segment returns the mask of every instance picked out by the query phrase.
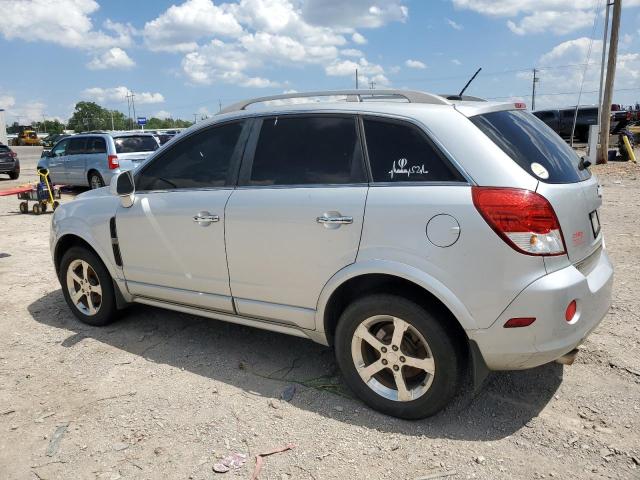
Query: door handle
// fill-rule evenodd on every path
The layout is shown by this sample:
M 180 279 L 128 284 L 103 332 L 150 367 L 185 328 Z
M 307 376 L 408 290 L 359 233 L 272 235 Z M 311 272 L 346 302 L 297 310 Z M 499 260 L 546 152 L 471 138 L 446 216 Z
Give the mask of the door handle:
M 340 216 L 324 215 L 316 219 L 317 223 L 328 225 L 332 225 L 351 224 L 353 223 L 353 217 L 349 216 Z
M 198 213 L 193 217 L 193 221 L 197 223 L 202 226 L 207 226 L 211 224 L 219 221 L 219 216 L 210 214 L 209 212 L 204 211 Z

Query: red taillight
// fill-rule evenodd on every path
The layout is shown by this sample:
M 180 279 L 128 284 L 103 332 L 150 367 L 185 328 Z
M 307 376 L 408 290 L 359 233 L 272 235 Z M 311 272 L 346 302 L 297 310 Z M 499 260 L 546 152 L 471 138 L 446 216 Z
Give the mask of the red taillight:
M 511 188 L 479 187 L 473 186 L 472 191 L 472 196 L 475 207 L 491 227 L 506 243 L 519 252 L 531 255 L 560 255 L 566 252 L 562 231 L 554 211 L 548 200 L 541 195 L 529 190 Z
M 518 318 L 511 318 L 504 324 L 503 328 L 515 328 L 526 327 L 532 324 L 537 319 L 534 317 L 520 317 Z
M 109 169 L 115 169 L 119 167 L 119 163 L 117 155 L 108 155 L 108 165 Z
M 14 159 L 18 158 L 17 157 L 17 153 L 13 152 L 14 151 L 9 151 L 9 156 Z
M 577 304 L 576 300 L 572 300 L 567 307 L 566 311 L 565 312 L 565 319 L 567 322 L 571 322 L 574 318 L 577 310 Z
M 523 102 L 515 102 L 514 105 L 516 109 L 526 109 L 526 104 Z

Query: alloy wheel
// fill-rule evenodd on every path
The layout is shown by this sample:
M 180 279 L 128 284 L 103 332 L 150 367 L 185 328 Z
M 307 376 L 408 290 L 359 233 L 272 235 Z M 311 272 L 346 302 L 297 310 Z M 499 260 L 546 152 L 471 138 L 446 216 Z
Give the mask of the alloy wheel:
M 102 288 L 98 277 L 95 271 L 88 262 L 78 259 L 72 261 L 69 265 L 66 276 L 68 292 L 72 302 L 79 311 L 85 315 L 91 316 L 97 314 L 102 303 Z
M 435 372 L 435 364 L 432 352 L 427 341 L 421 333 L 409 323 L 399 318 L 387 315 L 377 315 L 365 319 L 356 329 L 352 337 L 351 348 L 352 359 L 358 373 L 367 386 L 386 399 L 402 402 L 415 400 L 423 396 L 431 387 Z

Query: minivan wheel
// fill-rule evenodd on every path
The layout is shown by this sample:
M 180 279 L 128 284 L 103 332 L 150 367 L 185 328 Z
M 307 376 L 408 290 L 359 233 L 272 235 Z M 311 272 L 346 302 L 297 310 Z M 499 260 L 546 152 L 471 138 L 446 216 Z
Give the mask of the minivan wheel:
M 357 300 L 344 311 L 337 326 L 335 338 L 335 353 L 346 382 L 363 401 L 373 408 L 389 415 L 407 419 L 417 419 L 435 414 L 447 404 L 457 391 L 462 361 L 460 352 L 455 341 L 441 325 L 433 314 L 410 300 L 395 295 L 377 294 Z
M 95 189 L 100 188 L 105 186 L 104 180 L 103 179 L 101 175 L 97 172 L 94 171 L 90 173 L 89 178 L 89 182 L 91 189 Z
M 82 247 L 72 247 L 63 255 L 60 266 L 59 277 L 65 299 L 75 316 L 84 323 L 95 326 L 103 326 L 115 320 L 117 312 L 114 289 L 111 277 L 106 268 L 98 257 L 92 252 Z

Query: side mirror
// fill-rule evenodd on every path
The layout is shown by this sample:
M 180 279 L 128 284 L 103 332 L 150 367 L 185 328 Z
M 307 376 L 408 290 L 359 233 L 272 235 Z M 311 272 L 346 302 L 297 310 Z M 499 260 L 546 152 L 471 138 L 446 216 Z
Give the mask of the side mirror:
M 135 187 L 133 175 L 131 171 L 124 171 L 114 176 L 110 183 L 110 190 L 111 194 L 118 196 L 123 207 L 128 208 L 132 206 L 134 202 Z

